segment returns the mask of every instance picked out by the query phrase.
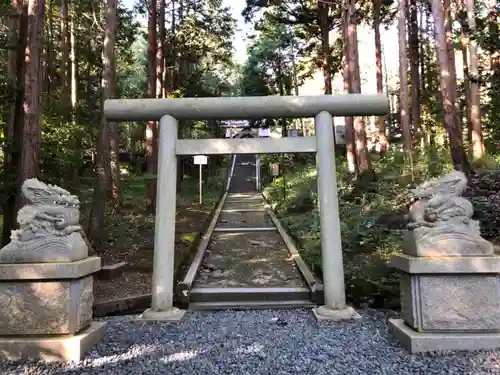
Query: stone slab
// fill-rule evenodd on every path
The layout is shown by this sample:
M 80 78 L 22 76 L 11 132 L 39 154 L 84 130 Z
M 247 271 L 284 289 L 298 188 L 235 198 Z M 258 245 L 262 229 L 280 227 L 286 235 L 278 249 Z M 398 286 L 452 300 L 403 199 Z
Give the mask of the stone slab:
M 409 274 L 474 274 L 478 273 L 483 274 L 489 274 L 500 273 L 500 256 L 468 257 L 416 257 L 405 254 L 396 254 L 391 257 L 391 266 Z
M 215 233 L 211 236 L 211 240 L 194 283 L 194 287 L 206 288 L 247 287 L 267 287 L 301 287 L 307 285 L 300 272 L 286 245 L 278 232 L 271 232 L 233 233 Z
M 109 280 L 120 276 L 128 265 L 128 263 L 124 261 L 120 261 L 122 262 L 115 263 L 115 264 L 103 265 L 101 269 L 97 272 L 95 276 L 100 279 L 105 280 Z
M 416 275 L 402 274 L 400 278 L 401 302 L 401 316 L 407 325 L 418 331 L 465 331 L 488 332 L 495 331 L 500 332 L 500 298 L 500 280 L 498 274 L 424 275 Z
M 54 335 L 73 334 L 88 326 L 91 322 L 92 318 L 93 290 L 93 276 L 88 276 L 82 279 L 62 281 L 6 281 L 0 282 L 0 336 L 19 335 Z
M 0 337 L 0 360 L 20 361 L 25 360 L 62 361 L 77 361 L 82 360 L 91 348 L 99 343 L 105 335 L 107 327 L 107 322 L 93 322 L 90 326 L 73 336 L 63 336 L 27 337 Z
M 347 306 L 343 309 L 331 309 L 324 305 L 311 309 L 315 317 L 318 323 L 325 321 L 339 322 L 346 321 L 360 320 L 362 318 L 351 306 Z
M 101 269 L 101 257 L 93 256 L 78 261 L 70 262 L 46 263 L 0 263 L 0 286 L 2 281 L 9 280 L 48 280 L 77 279 L 95 273 Z
M 223 209 L 227 210 L 248 209 L 261 209 L 265 208 L 265 203 L 264 201 L 252 200 L 253 201 L 243 202 L 226 202 L 224 205 Z
M 267 227 L 273 227 L 274 225 L 271 219 L 266 211 L 260 211 L 258 212 L 222 212 L 219 217 L 217 224 L 218 228 L 244 228 Z
M 168 322 L 179 322 L 183 318 L 186 313 L 186 310 L 183 310 L 173 307 L 171 309 L 164 311 L 156 311 L 151 308 L 144 311 L 144 313 L 138 316 L 137 320 L 145 322 L 167 321 Z
M 259 193 L 229 193 L 227 196 L 226 201 L 233 200 L 240 200 L 240 201 L 256 199 L 257 200 L 263 200 L 263 196 Z
M 71 262 L 84 259 L 89 256 L 89 249 L 85 240 L 79 231 L 66 236 L 50 236 L 36 237 L 33 239 L 22 242 L 16 241 L 12 241 L 0 250 L 0 263 L 44 263 Z
M 411 256 L 420 257 L 462 256 L 490 256 L 494 255 L 493 244 L 479 236 L 470 236 L 470 234 L 460 232 L 460 228 L 448 227 L 446 232 L 443 228 L 437 229 L 432 229 L 437 232 L 431 236 L 425 236 L 422 230 L 429 230 L 426 228 L 419 228 L 410 231 L 406 231 L 403 238 L 403 253 Z
M 144 310 L 151 306 L 152 296 L 151 294 L 145 294 L 143 295 L 135 296 L 106 301 L 95 303 L 93 307 L 93 317 L 102 317 L 108 315 L 130 311 Z
M 436 351 L 449 351 L 466 350 L 470 351 L 481 350 L 487 350 L 500 348 L 500 333 L 472 333 L 464 332 L 442 333 L 418 332 L 413 330 L 406 325 L 402 319 L 389 319 L 389 331 L 400 343 L 400 344 L 412 354 L 417 353 Z

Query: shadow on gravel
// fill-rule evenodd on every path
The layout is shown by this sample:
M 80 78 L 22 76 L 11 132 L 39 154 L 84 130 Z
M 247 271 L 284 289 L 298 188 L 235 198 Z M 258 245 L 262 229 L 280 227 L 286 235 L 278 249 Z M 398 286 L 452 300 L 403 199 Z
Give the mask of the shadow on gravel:
M 500 351 L 480 352 L 450 352 L 411 356 L 388 335 L 386 321 L 394 312 L 362 311 L 363 320 L 359 322 L 339 324 L 317 324 L 309 310 L 262 310 L 257 311 L 191 312 L 178 324 L 149 324 L 135 321 L 130 317 L 118 317 L 106 319 L 109 323 L 108 333 L 104 341 L 92 350 L 84 361 L 67 365 L 32 363 L 18 365 L 0 362 L 0 373 L 11 374 L 153 374 L 197 375 L 224 374 L 313 374 L 317 375 L 348 374 L 458 374 L 490 374 L 499 373 Z

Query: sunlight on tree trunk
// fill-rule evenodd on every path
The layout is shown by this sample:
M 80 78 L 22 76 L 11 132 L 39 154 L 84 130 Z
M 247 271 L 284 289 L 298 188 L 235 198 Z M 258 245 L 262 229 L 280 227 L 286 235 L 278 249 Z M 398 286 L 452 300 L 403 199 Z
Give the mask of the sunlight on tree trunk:
M 469 44 L 469 40 L 467 34 L 466 16 L 465 13 L 466 12 L 463 0 L 461 5 L 462 5 L 464 12 L 460 12 L 463 16 L 460 17 L 461 30 L 460 28 L 460 46 L 462 58 L 464 81 L 465 101 L 462 112 L 465 120 L 465 127 L 467 130 L 467 140 L 469 152 L 469 156 L 472 156 L 472 132 L 471 111 L 470 106 L 471 102 L 470 97 L 469 66 L 468 51 Z
M 157 32 L 156 65 L 156 97 L 161 98 L 166 97 L 165 78 L 165 44 L 166 40 L 165 17 L 166 4 L 165 0 L 159 0 L 158 4 L 158 12 L 157 16 L 158 28 Z M 159 130 L 158 132 L 159 121 L 153 124 L 153 130 L 152 159 L 154 160 L 155 170 L 152 172 L 156 175 L 157 171 L 158 157 L 158 146 L 159 138 L 158 140 Z M 149 185 L 148 189 L 150 196 L 152 212 L 155 212 L 156 202 L 157 179 L 155 177 Z
M 381 43 L 380 26 L 380 14 L 381 0 L 375 0 L 374 9 L 374 19 L 373 24 L 375 48 L 376 79 L 377 93 L 382 94 L 383 92 L 382 53 Z M 380 149 L 380 153 L 383 154 L 387 153 L 388 149 L 388 138 L 387 138 L 385 122 L 386 120 L 385 116 L 376 116 L 376 125 L 378 132 L 379 141 Z
M 104 242 L 105 214 L 106 200 L 108 191 L 110 173 L 108 172 L 110 167 L 110 139 L 112 134 L 110 125 L 102 114 L 101 116 L 97 148 L 96 163 L 97 180 L 93 195 L 89 224 L 88 234 L 95 247 L 100 248 Z M 104 32 L 102 59 L 103 70 L 101 87 L 103 100 L 113 97 L 115 87 L 114 82 L 115 78 L 114 69 L 114 47 L 116 35 L 116 18 L 117 4 L 116 0 L 107 0 L 104 12 L 103 28 Z
M 156 98 L 156 74 L 157 34 L 156 30 L 157 26 L 157 0 L 150 0 L 148 7 L 148 77 L 147 81 L 148 89 L 148 97 L 152 98 Z M 148 202 L 153 213 L 155 212 L 155 207 L 156 193 L 155 184 L 157 168 L 155 157 L 157 146 L 157 121 L 148 121 L 147 124 L 145 137 L 146 139 L 146 154 L 147 170 L 150 175 L 151 180 L 149 181 L 147 190 L 148 194 Z
M 70 102 L 71 98 L 70 93 L 70 72 L 68 69 L 68 65 L 70 50 L 69 45 L 70 41 L 69 30 L 69 7 L 68 0 L 61 0 L 60 17 L 60 29 L 61 35 L 60 39 L 61 57 L 62 61 L 61 62 L 62 90 L 62 100 L 65 104 L 65 110 L 68 111 L 66 118 L 69 119 L 70 117 Z
M 354 121 L 353 117 L 345 117 L 345 133 L 347 156 L 348 168 L 350 172 L 357 176 L 358 172 L 356 160 L 356 154 L 354 134 Z M 348 17 L 350 16 L 346 8 L 343 13 L 343 25 L 342 29 L 343 43 L 343 57 L 342 61 L 343 67 L 343 84 L 345 93 L 350 93 L 349 60 L 349 55 L 347 33 Z
M 459 107 L 457 99 L 457 85 L 456 66 L 454 46 L 453 24 L 454 14 L 453 10 L 451 6 L 451 0 L 443 0 L 444 18 L 444 24 L 446 39 L 446 46 L 448 58 L 448 63 L 450 78 L 450 82 L 451 86 L 450 93 L 452 100 L 455 106 L 455 110 L 456 122 L 460 124 L 458 116 L 459 114 Z M 459 128 L 460 134 L 460 138 L 462 139 L 461 125 Z
M 44 11 L 45 7 L 44 0 L 29 0 L 28 5 L 28 21 L 27 44 L 25 53 L 26 59 L 24 108 L 24 122 L 21 153 L 21 161 L 19 174 L 21 184 L 25 179 L 39 176 L 40 148 L 41 136 L 42 106 L 41 99 L 43 90 L 42 85 L 42 52 L 44 24 Z M 21 205 L 21 197 L 19 196 L 18 209 Z
M 74 3 L 73 5 L 73 9 L 70 16 L 69 23 L 69 45 L 70 49 L 68 65 L 68 70 L 70 74 L 71 108 L 70 106 L 71 116 L 71 120 L 73 125 L 74 133 L 73 139 L 74 147 L 73 153 L 75 161 L 82 156 L 81 132 L 77 131 L 76 116 L 78 88 L 77 83 L 77 73 L 78 66 L 76 58 L 76 42 L 75 19 L 75 14 Z M 73 168 L 73 186 L 76 187 L 79 185 L 79 172 L 78 168 Z
M 164 92 L 164 87 L 165 55 L 166 32 L 165 27 L 165 10 L 166 4 L 165 0 L 159 0 L 158 8 L 158 42 L 156 58 L 157 58 L 156 89 L 156 98 L 163 98 Z
M 357 25 L 356 6 L 354 0 L 347 0 L 346 8 L 348 13 L 347 36 L 348 61 L 349 73 L 350 93 L 361 93 L 361 84 L 359 64 Z M 357 168 L 359 171 L 359 182 L 372 181 L 375 177 L 367 144 L 367 139 L 365 127 L 365 123 L 363 117 L 356 117 L 354 120 L 354 133 L 356 157 Z
M 454 101 L 455 97 L 452 93 L 453 85 L 449 67 L 449 62 L 444 24 L 444 13 L 443 6 L 440 0 L 432 0 L 432 12 L 435 23 L 435 33 L 436 39 L 435 44 L 440 71 L 440 75 L 441 93 L 444 110 L 445 127 L 448 135 L 449 145 L 453 164 L 456 169 L 466 172 L 472 169 L 464 150 L 460 133 L 460 127 L 457 122 L 456 109 Z
M 320 25 L 321 35 L 322 60 L 322 67 L 324 87 L 324 94 L 332 95 L 332 87 L 330 47 L 329 28 L 328 21 L 330 6 L 328 3 L 318 2 L 318 12 Z
M 108 122 L 109 133 L 110 149 L 109 161 L 110 165 L 111 187 L 110 191 L 113 204 L 113 210 L 115 213 L 119 213 L 122 207 L 121 188 L 121 181 L 119 155 L 119 145 L 120 139 L 116 122 Z M 109 41 L 107 45 L 103 47 L 110 50 L 106 52 L 110 61 L 110 79 L 111 77 L 109 98 L 116 98 L 116 58 L 115 53 L 117 26 L 117 0 L 112 3 L 108 0 L 108 6 L 114 9 L 108 9 L 109 14 L 108 15 L 107 26 L 109 30 Z
M 406 17 L 408 9 L 408 0 L 399 0 L 398 9 L 398 28 L 399 50 L 400 99 L 400 118 L 403 136 L 403 148 L 405 153 L 406 161 L 411 168 L 411 158 L 412 138 L 410 130 L 409 96 L 408 85 L 408 64 L 406 38 Z
M 480 92 L 479 81 L 480 77 L 479 72 L 478 65 L 476 31 L 476 23 L 475 16 L 476 14 L 474 0 L 465 0 L 466 2 L 468 26 L 469 26 L 469 67 L 470 101 L 470 117 L 472 132 L 471 136 L 472 146 L 472 154 L 474 161 L 482 163 L 484 160 L 485 152 L 484 143 L 481 125 L 480 100 Z

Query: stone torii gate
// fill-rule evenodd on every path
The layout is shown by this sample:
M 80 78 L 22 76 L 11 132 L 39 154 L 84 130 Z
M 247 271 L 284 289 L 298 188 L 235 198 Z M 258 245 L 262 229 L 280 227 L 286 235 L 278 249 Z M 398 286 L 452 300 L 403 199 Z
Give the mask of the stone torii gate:
M 355 310 L 346 305 L 337 187 L 334 145 L 333 116 L 359 116 L 386 115 L 389 110 L 389 99 L 383 94 L 366 95 L 356 94 L 344 95 L 240 97 L 159 99 L 111 99 L 104 102 L 104 114 L 108 121 L 160 121 L 157 184 L 157 200 L 154 241 L 154 255 L 151 308 L 143 313 L 142 318 L 149 320 L 179 320 L 185 312 L 173 307 L 176 199 L 177 155 L 190 155 L 300 153 L 317 152 L 317 177 L 321 232 L 321 246 L 325 305 L 314 309 L 317 319 L 336 320 L 350 319 L 357 316 Z M 315 136 L 303 137 L 289 137 L 277 139 L 178 139 L 178 120 L 243 120 L 269 118 L 300 118 L 315 117 Z

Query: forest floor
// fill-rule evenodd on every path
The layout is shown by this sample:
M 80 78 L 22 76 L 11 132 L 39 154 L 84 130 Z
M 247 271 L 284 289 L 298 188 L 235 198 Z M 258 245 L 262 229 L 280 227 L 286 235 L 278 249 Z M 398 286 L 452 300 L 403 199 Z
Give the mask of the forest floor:
M 143 295 L 151 293 L 154 245 L 154 217 L 147 205 L 147 179 L 143 176 L 130 176 L 123 176 L 122 184 L 123 194 L 123 209 L 119 215 L 107 214 L 106 225 L 108 236 L 106 247 L 98 251 L 104 265 L 126 262 L 126 266 L 119 275 L 108 280 L 95 278 L 94 283 L 94 297 L 96 303 Z M 187 178 L 182 182 L 181 190 L 177 196 L 175 266 L 176 272 L 189 254 L 197 234 L 207 219 L 215 204 L 220 197 L 226 174 L 225 167 L 204 177 L 203 206 L 199 207 L 199 183 L 198 178 Z M 92 187 L 81 192 L 82 202 L 82 215 L 85 220 L 91 198 Z
M 407 195 L 412 187 L 426 180 L 443 174 L 451 170 L 452 166 L 445 162 L 447 155 L 439 153 L 423 155 L 414 155 L 413 173 L 405 169 L 402 155 L 393 152 L 383 157 L 373 156 L 373 163 L 377 177 L 376 181 L 362 189 L 355 189 L 345 164 L 338 158 L 337 169 L 339 196 L 339 203 L 347 296 L 350 302 L 356 306 L 397 309 L 400 303 L 398 271 L 390 267 L 389 261 L 392 254 L 401 252 L 403 235 L 408 219 L 409 200 Z M 319 216 L 317 206 L 316 171 L 313 157 L 305 157 L 308 163 L 298 162 L 291 157 L 285 158 L 285 195 L 283 191 L 283 177 L 267 184 L 264 194 L 273 206 L 278 216 L 296 242 L 303 258 L 314 273 L 321 277 L 322 271 Z M 492 163 L 489 168 L 477 170 L 475 174 L 469 177 L 469 186 L 464 196 L 472 201 L 475 211 L 475 217 L 480 223 L 482 235 L 496 245 L 500 245 L 500 169 L 497 163 Z M 268 164 L 272 159 L 263 160 L 263 176 Z

